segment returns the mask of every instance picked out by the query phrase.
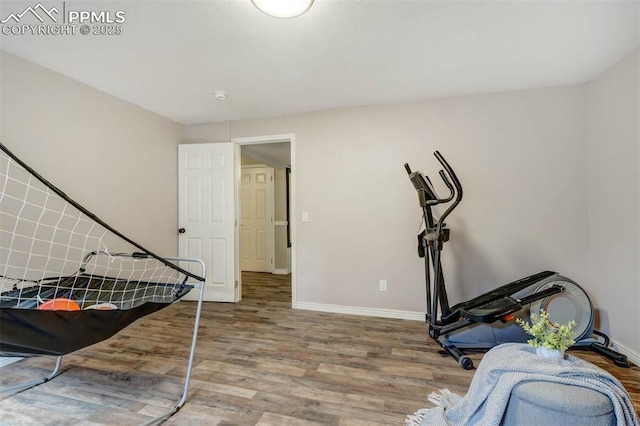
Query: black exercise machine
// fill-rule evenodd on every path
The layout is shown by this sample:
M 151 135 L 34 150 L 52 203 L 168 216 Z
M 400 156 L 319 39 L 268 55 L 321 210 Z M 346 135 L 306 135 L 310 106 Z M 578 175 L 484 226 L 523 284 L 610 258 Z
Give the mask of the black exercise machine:
M 586 293 L 575 282 L 554 272 L 544 271 L 507 284 L 467 301 L 450 307 L 441 262 L 441 255 L 444 244 L 450 238 L 450 230 L 446 227 L 445 220 L 462 200 L 463 189 L 454 171 L 441 154 L 437 150 L 434 155 L 444 168 L 438 172 L 450 193 L 445 197 L 439 197 L 428 177 L 419 171 L 413 172 L 408 164 L 404 166 L 417 193 L 423 213 L 424 228 L 418 236 L 418 255 L 424 259 L 425 271 L 428 334 L 465 369 L 473 369 L 473 361 L 460 349 L 487 349 L 504 342 L 526 342 L 527 338 L 521 328 L 512 322 L 516 313 L 524 309 L 528 312 L 547 311 L 551 320 L 557 323 L 565 323 L 572 319 L 577 322 L 575 344 L 572 348 L 588 348 L 608 357 L 617 365 L 626 367 L 630 366 L 625 356 L 609 348 L 609 337 L 594 328 L 594 309 Z M 443 204 L 446 210 L 437 218 L 433 215 L 432 207 Z

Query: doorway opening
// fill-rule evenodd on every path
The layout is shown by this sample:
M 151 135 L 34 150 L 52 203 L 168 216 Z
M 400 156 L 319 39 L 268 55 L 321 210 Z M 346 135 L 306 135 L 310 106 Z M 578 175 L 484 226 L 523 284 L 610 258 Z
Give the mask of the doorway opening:
M 238 184 L 236 190 L 238 231 L 237 240 L 237 251 L 239 258 L 241 279 L 238 288 L 238 300 L 242 298 L 244 277 L 250 277 L 253 284 L 256 276 L 264 275 L 266 282 L 286 280 L 290 282 L 290 298 L 292 307 L 295 307 L 295 234 L 293 217 L 294 207 L 294 183 L 295 179 L 294 154 L 295 136 L 292 134 L 244 138 L 237 138 L 232 140 L 240 149 L 240 161 L 236 176 Z

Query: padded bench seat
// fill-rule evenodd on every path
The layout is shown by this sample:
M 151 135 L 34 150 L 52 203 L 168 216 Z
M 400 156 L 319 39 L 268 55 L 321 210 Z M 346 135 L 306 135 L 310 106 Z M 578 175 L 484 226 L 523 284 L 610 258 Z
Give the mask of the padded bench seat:
M 574 426 L 611 426 L 616 425 L 616 418 L 612 404 L 609 398 L 605 395 L 592 389 L 551 382 L 537 381 L 527 381 L 516 385 L 513 389 L 501 424 L 506 426 L 515 425 L 551 425 Z

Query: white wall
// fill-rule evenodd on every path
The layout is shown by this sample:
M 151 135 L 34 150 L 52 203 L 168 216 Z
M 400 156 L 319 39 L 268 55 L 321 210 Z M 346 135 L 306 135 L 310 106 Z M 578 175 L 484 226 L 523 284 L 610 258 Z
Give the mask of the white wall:
M 184 127 L 184 135 L 182 143 L 203 143 L 226 142 L 230 142 L 229 122 L 221 122 L 217 123 L 208 123 L 189 125 Z
M 177 145 L 182 138 L 183 126 L 136 106 L 10 54 L 2 52 L 0 57 L 1 67 L 1 123 L 0 140 L 20 158 L 59 188 L 115 228 L 143 246 L 162 255 L 177 255 Z
M 587 284 L 593 301 L 600 308 L 600 326 L 611 334 L 616 340 L 636 353 L 640 353 L 640 220 L 640 115 L 639 52 L 637 49 L 604 72 L 587 86 L 588 104 L 588 238 L 589 255 Z
M 403 169 L 404 161 L 435 176 L 438 166 L 431 153 L 439 148 L 457 171 L 466 191 L 462 204 L 449 221 L 454 233 L 445 255 L 445 264 L 453 302 L 476 295 L 497 285 L 543 269 L 556 269 L 582 283 L 587 277 L 586 199 L 585 98 L 584 85 L 510 93 L 456 98 L 406 104 L 335 110 L 268 119 L 229 122 L 229 138 L 291 133 L 296 135 L 296 166 L 297 284 L 297 302 L 420 312 L 424 312 L 423 268 L 416 254 L 416 234 L 421 218 L 416 196 Z M 206 140 L 206 128 L 187 126 L 187 132 Z M 388 279 L 389 292 L 378 292 L 378 279 Z M 302 223 L 299 219 L 302 210 L 310 211 L 310 222 Z

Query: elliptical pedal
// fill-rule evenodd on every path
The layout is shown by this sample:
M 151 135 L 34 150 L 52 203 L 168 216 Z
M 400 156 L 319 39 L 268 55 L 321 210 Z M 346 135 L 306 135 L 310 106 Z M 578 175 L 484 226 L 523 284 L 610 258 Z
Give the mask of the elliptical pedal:
M 522 306 L 518 300 L 508 296 L 503 296 L 503 297 L 490 301 L 480 305 L 462 309 L 460 311 L 461 316 L 470 320 L 477 322 L 488 323 L 492 323 L 504 317 L 509 314 L 516 312 L 522 309 Z

